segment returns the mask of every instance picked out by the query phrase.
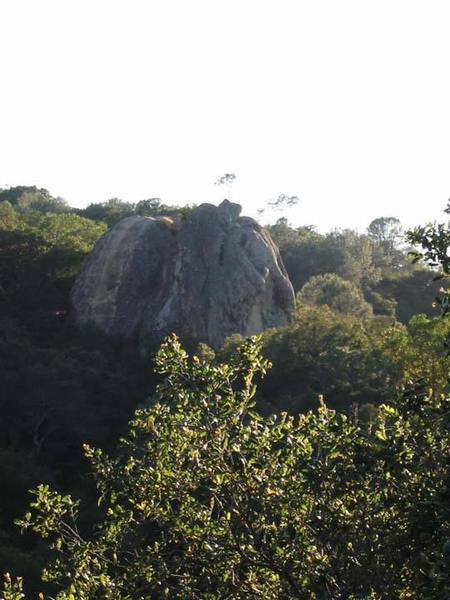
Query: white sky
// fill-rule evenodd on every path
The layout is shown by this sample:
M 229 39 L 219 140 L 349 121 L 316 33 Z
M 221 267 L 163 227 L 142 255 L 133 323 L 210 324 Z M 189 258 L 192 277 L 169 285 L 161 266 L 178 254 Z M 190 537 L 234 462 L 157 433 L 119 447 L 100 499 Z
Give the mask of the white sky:
M 224 193 L 213 182 L 225 172 L 237 173 L 231 199 L 244 205 L 244 212 L 250 214 L 281 193 L 300 196 L 302 202 L 286 216 L 295 224 L 316 224 L 320 230 L 346 226 L 364 229 L 377 216 L 397 216 L 407 226 L 445 217 L 442 212 L 450 195 L 450 2 L 440 0 L 0 0 L 0 185 L 38 185 L 78 206 L 117 197 L 130 201 L 158 196 L 168 203 L 218 201 Z

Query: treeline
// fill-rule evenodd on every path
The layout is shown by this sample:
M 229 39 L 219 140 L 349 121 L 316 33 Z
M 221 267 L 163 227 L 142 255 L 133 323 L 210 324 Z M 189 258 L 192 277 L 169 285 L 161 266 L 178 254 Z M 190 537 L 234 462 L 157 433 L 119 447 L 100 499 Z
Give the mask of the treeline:
M 397 218 L 381 217 L 369 223 L 366 233 L 360 234 L 351 230 L 336 230 L 323 235 L 315 231 L 313 227 L 292 228 L 285 219 L 279 219 L 269 230 L 281 253 L 284 263 L 296 292 L 301 292 L 302 288 L 308 283 L 305 293 L 311 299 L 315 296 L 315 303 L 327 304 L 344 312 L 356 314 L 370 313 L 394 317 L 405 325 L 413 315 L 423 313 L 430 317 L 437 315 L 432 306 L 433 297 L 437 294 L 440 286 L 438 282 L 433 282 L 429 269 L 410 260 L 409 253 L 411 249 L 405 242 L 401 225 Z M 323 279 L 324 274 L 335 274 L 333 278 Z M 364 299 L 370 306 L 364 304 Z
M 0 190 L 0 379 L 2 418 L 0 422 L 0 479 L 4 484 L 0 501 L 0 570 L 27 575 L 28 585 L 35 589 L 45 553 L 33 537 L 20 536 L 12 521 L 24 512 L 29 500 L 27 490 L 43 481 L 88 500 L 82 522 L 91 523 L 97 512 L 81 449 L 84 442 L 113 451 L 136 407 L 150 402 L 158 379 L 149 356 L 141 356 L 133 342 L 124 343 L 106 338 L 97 331 L 77 328 L 71 320 L 69 294 L 82 262 L 100 236 L 122 218 L 136 214 L 146 216 L 188 214 L 192 207 L 165 206 L 157 197 L 131 204 L 117 199 L 75 210 L 42 188 L 18 187 Z M 257 407 L 264 414 L 286 410 L 295 415 L 317 405 L 318 394 L 324 394 L 330 406 L 369 422 L 376 419 L 379 404 L 396 395 L 398 387 L 407 381 L 423 378 L 436 398 L 447 389 L 448 358 L 440 350 L 448 332 L 448 324 L 434 316 L 432 301 L 440 286 L 429 269 L 411 264 L 397 219 L 381 218 L 371 223 L 365 235 L 345 229 L 321 235 L 311 227 L 292 228 L 284 218 L 269 227 L 297 293 L 298 309 L 291 326 L 263 334 L 263 352 L 274 364 L 259 391 Z M 242 340 L 233 335 L 218 354 L 220 359 L 227 359 Z M 194 349 L 200 356 L 212 358 L 213 350 L 202 344 Z

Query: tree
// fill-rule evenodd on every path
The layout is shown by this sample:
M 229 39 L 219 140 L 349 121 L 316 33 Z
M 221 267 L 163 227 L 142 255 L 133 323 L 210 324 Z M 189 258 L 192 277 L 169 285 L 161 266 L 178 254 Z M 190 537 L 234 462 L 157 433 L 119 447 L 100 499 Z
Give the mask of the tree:
M 79 210 L 79 214 L 84 217 L 96 221 L 103 221 L 110 227 L 123 218 L 134 215 L 135 209 L 135 205 L 117 198 L 112 198 L 105 202 L 99 203 L 91 203 L 85 208 Z
M 429 317 L 437 316 L 438 312 L 433 305 L 433 300 L 439 293 L 442 283 L 433 279 L 434 272 L 427 268 L 417 268 L 409 272 L 397 272 L 385 273 L 383 279 L 372 286 L 367 296 L 374 306 L 374 311 L 378 314 L 387 312 L 379 302 L 374 294 L 380 294 L 383 304 L 388 303 L 386 307 L 389 311 L 389 302 L 393 303 L 392 307 L 394 316 L 402 323 L 407 324 L 415 314 L 425 314 Z
M 233 173 L 225 173 L 225 174 L 221 176 L 216 180 L 215 185 L 223 186 L 224 185 L 231 185 L 236 179 L 236 175 Z
M 391 270 L 398 271 L 410 268 L 410 264 L 405 259 L 405 252 L 399 247 L 403 237 L 403 229 L 398 219 L 393 217 L 379 217 L 371 222 L 367 228 L 367 232 L 374 245 L 374 258 L 378 266 L 385 272 Z
M 215 181 L 215 185 L 222 187 L 226 190 L 226 194 L 231 197 L 231 188 L 232 184 L 236 181 L 237 176 L 233 173 L 225 173 L 225 174 L 221 176 Z
M 392 318 L 361 319 L 322 307 L 302 306 L 289 327 L 262 335 L 263 353 L 277 364 L 257 390 L 250 378 L 268 368 L 255 342 L 239 341 L 219 363 L 207 347 L 199 346 L 196 358 L 189 358 L 174 338 L 162 347 L 157 366 L 162 383 L 156 395 L 150 382 L 138 374 L 137 357 L 115 340 L 103 338 L 95 331 L 80 331 L 52 314 L 67 299 L 70 283 L 85 253 L 106 225 L 30 209 L 17 210 L 12 198 L 0 202 L 0 233 L 13 236 L 0 246 L 3 273 L 13 276 L 1 304 L 0 361 L 2 416 L 0 423 L 0 481 L 4 482 L 0 510 L 0 568 L 24 576 L 27 586 L 42 562 L 60 600 L 132 600 L 206 598 L 404 599 L 441 600 L 449 595 L 448 561 L 450 556 L 449 400 L 445 397 L 448 356 L 439 349 L 449 323 L 418 317 L 407 327 L 392 324 Z M 321 236 L 308 227 L 292 229 L 284 222 L 279 229 L 293 258 L 304 257 L 302 264 L 293 263 L 300 281 L 308 271 L 332 263 L 357 275 L 358 243 L 351 236 L 337 244 L 336 236 Z M 24 489 L 36 487 L 34 506 L 22 525 L 47 537 L 33 544 L 34 535 L 16 538 L 11 522 L 24 508 Z M 22 581 L 7 576 L 0 597 L 9 600 L 23 599 Z M 86 478 L 79 450 L 83 439 L 95 478 Z M 405 392 L 397 397 L 396 386 L 404 378 L 421 379 L 419 383 L 406 382 Z M 403 288 L 404 305 L 418 280 L 411 279 Z M 136 413 L 128 435 L 125 426 L 136 404 L 145 407 Z M 98 484 L 99 508 L 89 492 L 92 479 Z M 53 569 L 46 553 L 47 541 L 57 562 Z M 374 247 L 367 235 L 359 248 Z M 125 436 L 119 449 L 115 444 L 119 435 Z M 423 278 L 433 276 L 433 271 L 421 271 Z M 350 409 L 354 403 L 365 403 L 357 410 Z M 43 313 L 53 315 L 47 326 Z M 296 416 L 281 413 L 286 407 Z
M 313 276 L 328 273 L 335 273 L 350 281 L 363 290 L 380 280 L 380 270 L 374 263 L 373 245 L 368 237 L 351 230 L 336 230 L 324 235 L 318 233 L 310 226 L 293 229 L 289 226 L 286 219 L 280 219 L 268 229 L 278 247 L 296 292 Z
M 380 217 L 373 220 L 368 226 L 367 231 L 370 238 L 376 243 L 384 247 L 388 252 L 392 252 L 396 247 L 402 235 L 402 228 L 399 219 L 392 217 Z
M 149 199 L 142 200 L 137 203 L 135 207 L 135 214 L 143 216 L 154 216 L 157 214 L 161 214 L 161 210 L 165 208 L 161 203 L 161 198 L 151 198 Z
M 450 256 L 449 252 L 450 240 L 450 229 L 449 224 L 442 223 L 438 224 L 429 224 L 417 227 L 407 232 L 407 239 L 414 246 L 421 246 L 423 251 L 413 250 L 410 254 L 414 262 L 423 261 L 435 271 L 435 275 L 434 280 L 447 280 L 450 276 Z M 450 309 L 450 289 L 442 289 L 440 294 L 436 298 L 436 304 L 440 306 L 442 314 L 446 315 Z M 445 211 L 450 212 L 450 205 Z
M 260 345 L 256 340 L 246 343 L 227 365 L 188 357 L 175 337 L 164 342 L 156 361 L 163 379 L 154 406 L 137 412 L 117 459 L 86 446 L 85 451 L 93 466 L 104 516 L 91 540 L 84 539 L 76 526 L 79 503 L 42 485 L 37 488 L 31 510 L 19 524 L 32 529 L 51 542 L 56 559 L 46 570 L 46 578 L 59 582 L 58 600 L 105 598 L 111 600 L 207 598 L 356 598 L 438 600 L 450 592 L 450 579 L 445 565 L 450 523 L 447 482 L 450 444 L 447 428 L 449 399 L 431 399 L 421 387 L 411 387 L 396 404 L 380 406 L 375 423 L 362 426 L 320 404 L 318 410 L 296 419 L 286 416 L 262 418 L 253 412 L 255 375 L 264 373 L 269 364 L 259 355 Z M 10 579 L 5 590 L 12 594 Z
M 45 213 L 60 213 L 69 212 L 70 208 L 66 201 L 60 197 L 54 197 L 44 188 L 39 189 L 35 186 L 18 186 L 5 189 L 0 189 L 0 202 L 7 201 L 19 211 L 22 212 L 32 209 Z
M 275 366 L 260 386 L 259 407 L 264 399 L 265 412 L 288 411 L 292 414 L 305 413 L 316 405 L 318 395 L 323 394 L 331 408 L 349 413 L 353 404 L 370 402 L 378 405 L 392 397 L 402 380 L 402 366 L 388 355 L 379 350 L 377 341 L 385 327 L 376 320 L 362 320 L 354 316 L 333 311 L 327 306 L 317 306 L 300 305 L 292 323 L 283 329 L 265 331 L 262 337 L 264 353 Z
M 268 202 L 268 205 L 277 210 L 282 210 L 285 208 L 291 208 L 299 203 L 300 200 L 298 196 L 294 195 L 290 196 L 282 193 L 275 199 Z
M 135 203 L 126 202 L 117 198 L 113 198 L 106 202 L 98 203 L 92 203 L 85 208 L 77 211 L 80 216 L 96 221 L 102 221 L 111 228 L 120 220 L 127 217 L 136 215 L 150 217 L 155 217 L 164 215 L 173 217 L 176 216 L 182 218 L 186 217 L 195 207 L 191 205 L 181 206 L 170 206 L 162 203 L 160 198 L 150 198 L 139 201 Z
M 278 197 L 267 202 L 265 207 L 257 211 L 259 216 L 262 217 L 266 211 L 268 209 L 274 213 L 282 211 L 283 212 L 296 206 L 300 201 L 299 197 L 295 195 L 291 196 L 283 193 L 278 195 Z
M 326 239 L 331 256 L 335 253 L 342 256 L 341 263 L 336 271 L 341 277 L 350 281 L 362 289 L 366 288 L 379 280 L 381 275 L 380 271 L 373 262 L 373 250 L 370 241 L 367 236 L 361 235 L 358 232 L 348 229 L 334 231 L 326 235 Z
M 379 336 L 375 342 L 384 355 L 400 366 L 402 373 L 403 382 L 421 380 L 426 382 L 431 394 L 437 397 L 450 393 L 448 375 L 450 368 L 450 357 L 443 352 L 444 345 L 450 334 L 450 321 L 436 317 L 431 319 L 423 314 L 417 314 L 411 318 L 406 327 L 395 324 L 385 330 L 383 335 Z
M 67 310 L 69 291 L 83 259 L 106 229 L 104 223 L 97 223 L 72 213 L 43 213 L 33 210 L 11 214 L 11 207 L 1 207 L 0 216 L 0 301 L 3 315 L 7 314 L 15 316 L 21 315 L 23 321 L 29 315 L 34 327 L 43 327 L 42 315 Z M 40 319 L 36 318 L 36 310 L 41 310 Z
M 366 319 L 372 316 L 372 307 L 365 300 L 362 293 L 355 285 L 336 274 L 327 273 L 325 274 L 312 277 L 302 288 L 297 295 L 297 300 L 301 303 L 317 306 L 327 305 L 332 309 L 346 314 L 350 314 L 360 318 Z

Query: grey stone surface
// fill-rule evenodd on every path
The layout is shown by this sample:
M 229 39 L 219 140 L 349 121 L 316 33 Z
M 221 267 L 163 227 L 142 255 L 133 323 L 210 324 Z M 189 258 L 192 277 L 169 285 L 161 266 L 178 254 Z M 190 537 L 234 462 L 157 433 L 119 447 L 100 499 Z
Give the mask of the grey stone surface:
M 267 232 L 252 218 L 240 217 L 241 207 L 226 200 L 219 206 L 204 204 L 195 209 L 184 222 L 175 222 L 168 218 L 129 217 L 124 219 L 101 238 L 85 261 L 72 292 L 72 306 L 78 323 L 92 323 L 108 334 L 121 337 L 160 338 L 172 332 L 207 343 L 214 348 L 220 347 L 226 337 L 232 334 L 253 335 L 271 327 L 279 327 L 288 323 L 294 308 L 294 293 L 278 251 Z

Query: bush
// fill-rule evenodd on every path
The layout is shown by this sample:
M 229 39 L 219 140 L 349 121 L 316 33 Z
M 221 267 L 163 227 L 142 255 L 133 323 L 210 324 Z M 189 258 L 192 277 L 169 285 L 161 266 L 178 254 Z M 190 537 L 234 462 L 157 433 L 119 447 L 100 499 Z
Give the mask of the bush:
M 87 446 L 85 451 L 93 466 L 104 517 L 90 539 L 84 539 L 77 530 L 78 503 L 41 485 L 36 490 L 32 510 L 20 523 L 50 541 L 56 557 L 44 576 L 60 584 L 59 600 L 111 599 L 116 600 L 251 598 L 442 599 L 450 592 L 446 549 L 450 535 L 450 477 L 448 459 L 450 451 L 450 400 L 432 398 L 419 386 L 409 389 L 395 404 L 380 406 L 374 418 L 360 425 L 320 403 L 318 410 L 294 419 L 285 414 L 264 418 L 253 412 L 256 376 L 264 374 L 269 365 L 260 355 L 260 341 L 250 340 L 225 364 L 186 355 L 174 336 L 163 344 L 157 358 L 157 369 L 164 378 L 158 389 L 158 400 L 150 409 L 138 411 L 117 459 Z
M 354 315 L 359 318 L 366 319 L 372 316 L 373 313 L 371 305 L 366 302 L 360 289 L 352 283 L 333 273 L 326 273 L 326 274 L 315 276 L 310 278 L 297 295 L 297 299 L 300 303 L 315 306 L 322 306 L 326 305 L 333 310 L 346 314 Z

